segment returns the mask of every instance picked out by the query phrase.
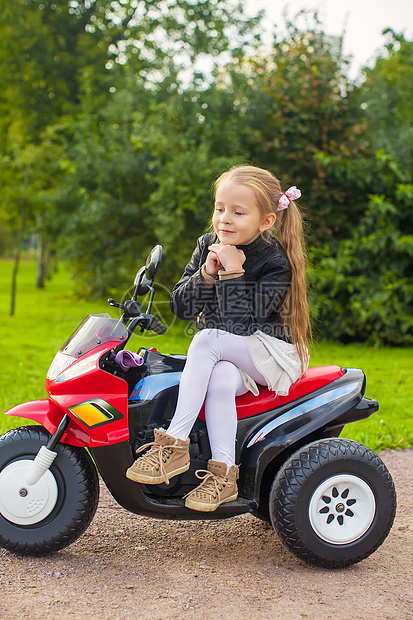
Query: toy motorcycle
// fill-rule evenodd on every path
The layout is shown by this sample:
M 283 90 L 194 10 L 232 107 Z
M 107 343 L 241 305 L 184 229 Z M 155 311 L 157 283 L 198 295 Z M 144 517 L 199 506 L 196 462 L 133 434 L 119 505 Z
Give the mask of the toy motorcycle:
M 362 370 L 332 366 L 310 368 L 291 388 L 288 396 L 278 396 L 261 386 L 259 397 L 248 393 L 237 398 L 238 425 L 237 438 L 237 461 L 240 465 L 239 495 L 236 501 L 224 504 L 212 513 L 201 513 L 185 508 L 182 497 L 199 484 L 194 471 L 206 468 L 211 453 L 202 409 L 190 435 L 191 469 L 164 484 L 146 486 L 129 481 L 124 474 L 136 457 L 136 449 L 153 440 L 153 428 L 167 429 L 175 409 L 180 378 L 187 357 L 180 355 L 165 355 L 153 349 L 143 348 L 129 356 L 135 361 L 127 365 L 125 346 L 136 328 L 163 334 L 167 329 L 150 313 L 154 295 L 153 282 L 161 260 L 162 248 L 156 245 L 135 277 L 133 298 L 120 305 L 112 299 L 108 303 L 123 310 L 119 321 L 106 314 L 89 315 L 57 353 L 48 371 L 46 382 L 48 398 L 14 406 L 7 414 L 32 420 L 40 424 L 13 429 L 0 436 L 0 545 L 17 554 L 40 556 L 60 550 L 75 541 L 89 525 L 98 505 L 99 487 L 97 469 L 116 502 L 131 512 L 163 519 L 222 519 L 249 512 L 271 523 L 284 545 L 295 555 L 308 563 L 324 567 L 342 567 L 362 560 L 377 549 L 389 532 L 395 515 L 396 497 L 392 479 L 381 459 L 367 447 L 339 436 L 345 424 L 366 418 L 378 409 L 378 402 L 364 397 L 365 377 Z M 136 298 L 151 291 L 146 314 Z

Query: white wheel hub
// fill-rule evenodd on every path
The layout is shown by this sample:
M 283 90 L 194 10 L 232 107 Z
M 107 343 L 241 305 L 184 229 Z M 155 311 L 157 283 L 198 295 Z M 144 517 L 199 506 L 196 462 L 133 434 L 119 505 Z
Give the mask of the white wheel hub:
M 46 471 L 37 483 L 31 486 L 26 484 L 27 474 L 33 462 L 32 460 L 18 460 L 5 467 L 0 474 L 0 513 L 6 520 L 19 525 L 31 525 L 39 522 L 48 516 L 56 504 L 58 493 L 56 481 L 50 470 Z
M 343 474 L 330 477 L 325 480 L 315 489 L 309 504 L 309 517 L 312 528 L 321 539 L 331 544 L 347 544 L 357 540 L 368 530 L 374 518 L 376 511 L 376 503 L 373 492 L 368 484 L 358 476 L 350 474 Z

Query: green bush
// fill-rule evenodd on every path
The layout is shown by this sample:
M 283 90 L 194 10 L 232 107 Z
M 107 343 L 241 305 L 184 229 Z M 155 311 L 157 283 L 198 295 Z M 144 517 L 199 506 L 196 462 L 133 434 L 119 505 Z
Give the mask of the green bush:
M 340 241 L 335 251 L 332 247 L 312 248 L 311 255 L 312 309 L 316 325 L 322 325 L 321 334 L 323 338 L 338 339 L 343 342 L 358 341 L 396 345 L 413 344 L 413 284 L 411 276 L 413 272 L 413 234 L 407 234 L 403 221 L 403 215 L 412 205 L 412 185 L 397 184 L 394 199 L 388 199 L 384 196 L 374 195 L 369 196 L 369 205 L 365 215 L 356 226 L 352 238 Z

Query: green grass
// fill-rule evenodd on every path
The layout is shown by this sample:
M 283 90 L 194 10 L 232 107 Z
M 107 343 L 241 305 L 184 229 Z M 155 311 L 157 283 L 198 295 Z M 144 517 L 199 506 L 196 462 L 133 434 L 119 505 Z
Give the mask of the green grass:
M 387 448 L 403 448 L 413 445 L 413 420 L 412 416 L 413 406 L 413 348 L 372 347 L 362 344 L 343 345 L 338 343 L 325 342 L 314 345 L 311 358 L 311 366 L 330 364 L 336 364 L 342 367 L 355 367 L 363 369 L 367 378 L 366 397 L 377 399 L 380 407 L 379 411 L 365 420 L 348 425 L 343 430 L 341 435 L 358 441 L 377 451 Z
M 56 352 L 88 313 L 108 312 L 114 317 L 119 316 L 119 311 L 109 307 L 106 301 L 89 302 L 77 299 L 73 293 L 73 286 L 67 273 L 62 265 L 51 281 L 47 282 L 45 289 L 37 289 L 35 285 L 35 263 L 27 259 L 21 263 L 19 273 L 15 316 L 9 317 L 12 261 L 0 260 L 0 340 L 3 354 L 0 369 L 0 413 L 22 402 L 46 397 L 44 382 L 47 370 Z M 358 367 L 363 369 L 367 377 L 366 395 L 379 401 L 381 409 L 367 420 L 347 425 L 341 435 L 357 440 L 375 450 L 381 450 L 386 447 L 399 448 L 413 446 L 413 423 L 411 414 L 413 402 L 413 348 L 374 348 L 364 345 L 345 345 L 325 342 L 313 345 L 311 365 L 337 364 L 343 367 Z M 137 332 L 129 343 L 129 349 L 136 350 L 141 346 L 153 346 L 166 353 L 186 353 L 190 340 L 184 333 L 185 325 L 169 313 L 165 290 L 163 297 L 159 296 L 155 311 L 170 328 L 165 336 Z M 21 419 L 0 414 L 0 432 L 24 424 Z

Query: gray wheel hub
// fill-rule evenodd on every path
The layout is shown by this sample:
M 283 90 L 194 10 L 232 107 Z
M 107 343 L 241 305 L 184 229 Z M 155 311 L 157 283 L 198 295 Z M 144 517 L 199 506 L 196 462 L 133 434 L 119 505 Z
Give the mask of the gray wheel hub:
M 27 473 L 33 462 L 32 460 L 18 460 L 5 467 L 0 474 L 0 514 L 10 522 L 20 525 L 33 525 L 43 520 L 51 513 L 57 502 L 58 492 L 56 481 L 50 470 L 46 471 L 37 483 L 31 486 L 26 484 Z
M 369 528 L 374 518 L 376 511 L 376 503 L 374 495 L 369 485 L 358 476 L 350 474 L 342 474 L 329 477 L 316 488 L 311 497 L 308 510 L 311 526 L 317 535 L 326 542 L 339 545 L 353 542 L 360 538 Z

